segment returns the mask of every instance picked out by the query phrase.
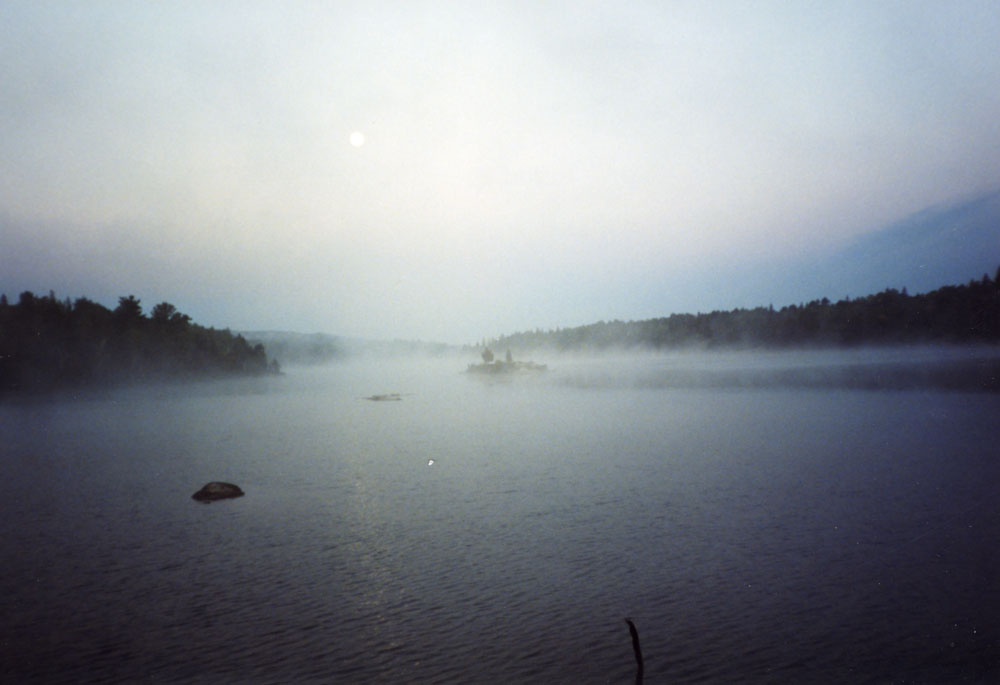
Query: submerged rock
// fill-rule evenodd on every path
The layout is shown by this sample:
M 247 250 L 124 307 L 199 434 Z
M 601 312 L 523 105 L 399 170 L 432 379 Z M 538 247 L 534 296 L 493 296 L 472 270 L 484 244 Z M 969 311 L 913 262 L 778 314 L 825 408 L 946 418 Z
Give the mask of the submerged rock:
M 224 482 L 210 482 L 205 485 L 197 492 L 192 495 L 193 499 L 203 502 L 210 502 L 223 499 L 239 497 L 245 494 L 239 487 L 233 484 Z
M 372 401 L 402 401 L 402 396 L 398 393 L 391 393 L 389 394 L 382 394 L 374 395 L 363 398 L 364 399 Z

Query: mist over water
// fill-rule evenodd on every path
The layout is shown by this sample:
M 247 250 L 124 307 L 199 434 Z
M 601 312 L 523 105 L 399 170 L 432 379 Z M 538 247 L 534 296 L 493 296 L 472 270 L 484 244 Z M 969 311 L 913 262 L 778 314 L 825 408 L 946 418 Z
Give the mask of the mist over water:
M 484 378 L 461 373 L 471 358 L 415 358 L 287 369 L 283 376 L 95 393 L 73 399 L 0 404 L 0 531 L 6 567 L 0 578 L 0 677 L 15 682 L 634 682 L 635 669 L 625 616 L 633 617 L 643 643 L 646 682 L 987 682 L 1000 676 L 1000 504 L 997 499 L 1000 396 L 995 391 L 996 350 L 913 349 L 545 358 L 547 373 Z M 247 496 L 203 506 L 189 496 L 210 479 L 238 483 Z M 363 397 L 400 392 L 401 401 L 371 402 Z

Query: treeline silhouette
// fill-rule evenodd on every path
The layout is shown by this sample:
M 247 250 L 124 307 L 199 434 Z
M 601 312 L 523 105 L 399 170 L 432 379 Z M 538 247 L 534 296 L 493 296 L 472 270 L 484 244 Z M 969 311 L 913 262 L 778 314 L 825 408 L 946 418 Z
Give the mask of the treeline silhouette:
M 239 374 L 260 374 L 279 371 L 277 361 L 268 362 L 264 345 L 251 346 L 242 336 L 192 323 L 190 318 L 166 302 L 155 305 L 148 316 L 144 315 L 140 301 L 133 296 L 121 297 L 114 311 L 86 298 L 58 300 L 53 292 L 40 297 L 26 290 L 15 304 L 10 304 L 5 295 L 0 295 L 0 393 L 45 391 L 99 383 L 117 383 Z
M 692 346 L 709 347 L 751 347 L 838 346 L 937 343 L 1000 343 L 1000 271 L 999 267 L 993 280 L 986 275 L 965 285 L 946 286 L 924 294 L 913 295 L 892 289 L 857 299 L 847 298 L 832 304 L 827 298 L 775 310 L 773 306 L 693 314 L 676 314 L 666 317 L 637 321 L 612 321 L 546 331 L 522 332 L 482 341 L 481 347 L 525 349 L 548 347 L 566 351 L 620 347 L 676 348 Z

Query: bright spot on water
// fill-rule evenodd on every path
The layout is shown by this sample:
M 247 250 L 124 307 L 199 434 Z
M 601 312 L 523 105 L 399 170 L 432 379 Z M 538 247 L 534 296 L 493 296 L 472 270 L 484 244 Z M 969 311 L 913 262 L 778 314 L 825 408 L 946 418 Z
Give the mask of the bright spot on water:
M 435 463 L 433 459 L 430 459 L 427 464 L 428 466 L 432 466 Z

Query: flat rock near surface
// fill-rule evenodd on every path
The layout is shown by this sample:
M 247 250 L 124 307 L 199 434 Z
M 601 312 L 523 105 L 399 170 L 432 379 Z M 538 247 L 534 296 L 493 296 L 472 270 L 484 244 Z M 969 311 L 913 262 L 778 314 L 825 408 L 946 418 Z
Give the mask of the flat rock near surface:
M 388 394 L 381 394 L 373 395 L 363 398 L 364 399 L 372 401 L 402 401 L 402 396 L 398 393 L 390 393 Z
M 224 482 L 209 482 L 198 491 L 192 495 L 193 499 L 203 502 L 210 502 L 218 500 L 239 497 L 245 494 L 239 487 L 233 484 Z

